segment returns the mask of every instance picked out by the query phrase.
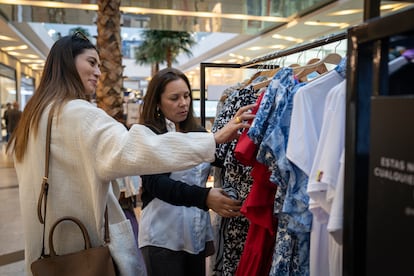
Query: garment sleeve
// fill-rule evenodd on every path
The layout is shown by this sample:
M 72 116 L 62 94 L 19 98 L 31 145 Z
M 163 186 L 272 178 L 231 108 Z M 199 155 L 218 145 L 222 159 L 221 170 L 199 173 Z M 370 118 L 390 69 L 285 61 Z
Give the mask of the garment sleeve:
M 197 207 L 207 211 L 208 209 L 206 201 L 210 188 L 206 188 L 193 185 L 189 185 L 183 182 L 174 180 L 169 177 L 169 173 L 162 174 L 148 175 L 141 176 L 143 189 L 142 199 L 143 203 L 143 208 L 155 197 L 173 205 L 191 207 Z
M 85 157 L 93 160 L 84 163 L 95 166 L 94 171 L 98 173 L 99 177 L 104 180 L 110 180 L 129 175 L 141 175 L 162 173 L 186 169 L 204 162 L 214 162 L 215 144 L 213 133 L 203 133 L 199 132 L 189 133 L 183 133 L 173 132 L 157 135 L 147 127 L 137 124 L 133 125 L 128 132 L 123 125 L 117 122 L 102 110 L 95 107 L 87 110 L 74 108 L 64 114 L 70 114 L 70 118 L 65 119 L 66 122 L 79 122 L 80 131 L 76 131 L 78 125 L 66 126 L 69 136 L 78 135 L 73 142 L 76 147 L 81 147 Z M 83 114 L 83 118 L 77 118 L 79 113 Z

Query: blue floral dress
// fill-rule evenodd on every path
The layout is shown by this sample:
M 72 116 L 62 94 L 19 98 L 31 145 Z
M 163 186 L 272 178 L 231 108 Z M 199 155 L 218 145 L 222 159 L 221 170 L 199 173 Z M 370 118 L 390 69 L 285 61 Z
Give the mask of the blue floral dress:
M 278 188 L 275 200 L 275 213 L 279 218 L 272 266 L 269 275 L 309 275 L 309 257 L 310 233 L 312 216 L 307 207 L 308 197 L 301 189 L 302 183 L 307 183 L 307 177 L 286 158 L 286 150 L 289 131 L 291 111 L 293 106 L 293 97 L 298 88 L 306 84 L 297 82 L 294 77 L 292 68 L 282 68 L 274 77 L 272 82 L 265 94 L 255 119 L 248 133 L 249 137 L 260 145 L 257 157 L 258 161 L 268 165 L 272 173 L 270 179 Z

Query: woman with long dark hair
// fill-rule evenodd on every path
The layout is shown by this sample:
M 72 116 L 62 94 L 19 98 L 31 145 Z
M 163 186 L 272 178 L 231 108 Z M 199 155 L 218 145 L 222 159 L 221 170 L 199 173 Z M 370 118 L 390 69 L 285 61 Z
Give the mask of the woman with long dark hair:
M 110 226 L 127 220 L 110 185 L 110 181 L 122 176 L 159 173 L 189 168 L 200 163 L 214 161 L 215 143 L 223 143 L 237 136 L 237 129 L 250 126 L 235 119 L 218 133 L 168 133 L 164 135 L 155 135 L 147 126 L 135 125 L 128 130 L 120 123 L 87 100 L 95 91 L 101 73 L 99 53 L 95 46 L 80 32 L 57 40 L 52 47 L 46 61 L 39 85 L 23 111 L 20 121 L 7 146 L 7 151 L 13 154 L 19 184 L 20 200 L 25 240 L 25 258 L 27 273 L 30 274 L 30 264 L 40 256 L 42 249 L 42 238 L 43 228 L 38 219 L 36 209 L 44 174 L 46 130 L 49 113 L 53 116 L 50 146 L 49 194 L 47 203 L 46 236 L 52 223 L 62 216 L 74 216 L 83 222 L 89 232 L 92 246 L 98 246 L 104 243 L 104 209 L 108 207 Z M 55 233 L 55 250 L 61 254 L 81 250 L 85 244 L 75 225 L 70 225 L 61 225 Z M 246 111 L 247 107 L 239 111 L 238 116 L 244 120 L 251 117 Z M 140 269 L 139 275 L 145 275 L 145 269 Z M 228 205 L 228 209 L 239 209 L 234 206 Z M 137 271 L 123 274 L 137 275 Z M 46 239 L 46 254 L 49 247 Z M 138 248 L 134 253 L 138 257 Z

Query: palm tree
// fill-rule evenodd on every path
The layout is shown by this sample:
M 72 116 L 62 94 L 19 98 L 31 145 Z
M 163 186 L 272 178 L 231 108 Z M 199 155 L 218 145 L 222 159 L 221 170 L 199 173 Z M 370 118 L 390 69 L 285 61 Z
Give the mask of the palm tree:
M 98 0 L 97 27 L 97 47 L 100 53 L 101 67 L 101 77 L 97 88 L 96 95 L 97 106 L 103 109 L 111 116 L 121 120 L 123 117 L 123 96 L 122 98 L 123 77 L 121 33 L 121 21 L 120 4 L 121 0 Z
M 72 35 L 77 32 L 81 32 L 83 34 L 88 38 L 92 37 L 91 36 L 88 30 L 84 28 L 80 27 L 77 27 L 69 29 L 69 33 L 67 34 Z
M 142 34 L 143 42 L 135 51 L 135 59 L 137 64 L 151 64 L 153 68 L 152 74 L 157 73 L 160 63 L 166 62 L 167 67 L 171 67 L 172 63 L 176 61 L 176 57 L 181 53 L 185 53 L 188 57 L 192 55 L 191 48 L 196 42 L 191 33 L 183 31 L 153 30 L 144 30 Z

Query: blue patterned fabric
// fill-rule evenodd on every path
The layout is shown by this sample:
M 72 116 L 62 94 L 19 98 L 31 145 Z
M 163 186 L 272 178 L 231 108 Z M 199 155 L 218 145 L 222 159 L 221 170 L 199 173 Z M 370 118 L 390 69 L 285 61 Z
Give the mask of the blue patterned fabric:
M 276 107 L 276 92 L 278 88 L 280 81 L 281 77 L 287 74 L 285 68 L 281 68 L 273 77 L 272 80 L 264 94 L 255 117 L 249 129 L 247 134 L 253 142 L 257 145 L 259 145 L 264 137 L 269 124 L 269 116 L 272 114 Z
M 308 204 L 309 198 L 306 193 L 307 176 L 286 158 L 286 152 L 290 123 L 291 114 L 293 106 L 293 97 L 297 90 L 306 83 L 297 83 L 294 78 L 293 70 L 289 72 L 290 76 L 280 83 L 276 99 L 278 101 L 273 123 L 274 127 L 269 135 L 265 136 L 259 150 L 259 156 L 265 163 L 269 165 L 272 172 L 270 179 L 273 183 L 277 183 L 279 187 L 275 200 L 275 211 L 282 219 L 279 223 L 277 236 L 279 237 L 276 242 L 272 266 L 270 275 L 309 275 L 309 259 L 310 235 L 312 215 L 308 209 Z
M 278 222 L 278 230 L 276 236 L 276 244 L 273 256 L 272 264 L 269 275 L 273 276 L 305 276 L 309 275 L 309 255 L 305 254 L 297 254 L 305 251 L 309 252 L 309 235 L 303 234 L 296 234 L 289 231 L 286 226 L 288 225 L 289 216 L 285 214 L 280 214 Z
M 306 84 L 297 82 L 293 74 L 293 69 L 289 67 L 281 69 L 274 77 L 263 98 L 255 119 L 248 133 L 249 137 L 259 146 L 257 160 L 267 165 L 272 172 L 270 180 L 278 186 L 275 202 L 275 212 L 279 218 L 272 264 L 270 275 L 309 275 L 309 254 L 311 221 L 312 217 L 307 207 L 309 199 L 302 186 L 306 188 L 307 176 L 286 158 L 286 152 L 290 123 L 291 113 L 293 106 L 293 97 L 298 88 Z
M 263 141 L 260 148 L 259 153 L 263 155 L 270 167 L 272 172 L 270 179 L 273 183 L 279 183 L 281 178 L 283 184 L 286 185 L 280 192 L 286 192 L 285 199 L 282 206 L 277 206 L 277 211 L 291 215 L 288 228 L 291 231 L 299 233 L 306 233 L 311 231 L 312 214 L 308 209 L 309 196 L 307 194 L 306 189 L 308 178 L 306 174 L 286 158 L 286 152 L 290 127 L 290 122 L 293 106 L 293 99 L 296 92 L 304 83 L 297 84 L 292 83 L 285 85 L 279 85 L 285 89 L 279 89 L 282 98 L 276 111 L 278 115 L 275 122 L 275 127 L 271 133 Z
M 340 62 L 334 69 L 335 70 L 345 79 L 346 79 L 346 72 L 347 60 L 345 56 L 344 58 L 342 58 Z

